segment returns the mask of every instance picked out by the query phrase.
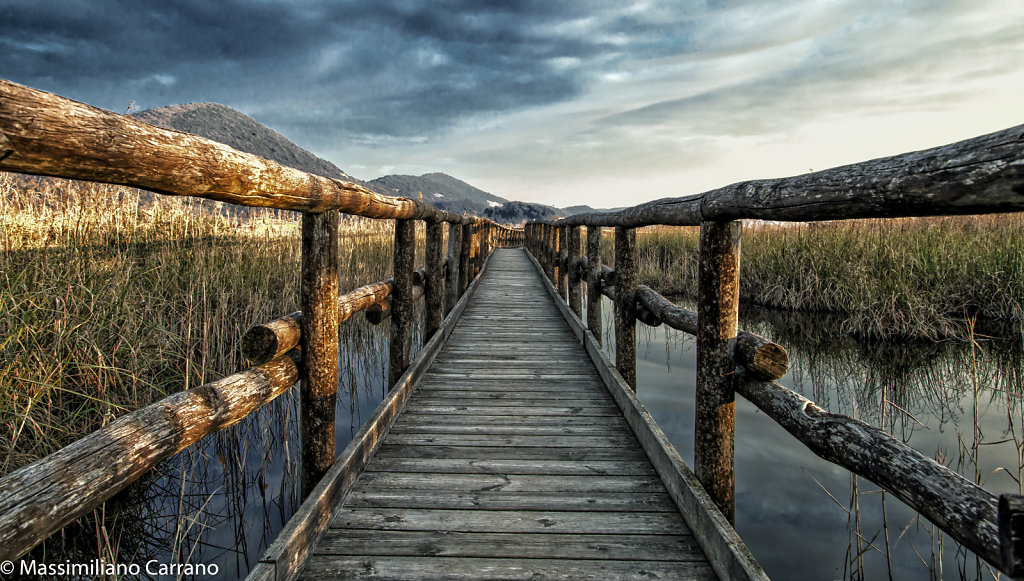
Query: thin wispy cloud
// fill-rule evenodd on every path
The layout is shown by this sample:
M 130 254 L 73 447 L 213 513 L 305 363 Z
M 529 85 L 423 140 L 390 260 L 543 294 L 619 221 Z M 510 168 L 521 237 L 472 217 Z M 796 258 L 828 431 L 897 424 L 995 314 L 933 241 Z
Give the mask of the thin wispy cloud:
M 122 113 L 131 101 L 144 108 L 211 100 L 240 109 L 359 177 L 370 178 L 389 172 L 445 171 L 506 197 L 555 203 L 606 206 L 698 191 L 742 179 L 788 174 L 942 143 L 1024 122 L 1016 103 L 1024 92 L 1024 5 L 1016 0 L 834 0 L 615 2 L 349 0 L 345 2 L 202 2 L 9 2 L 0 7 L 0 45 L 5 53 L 0 76 Z

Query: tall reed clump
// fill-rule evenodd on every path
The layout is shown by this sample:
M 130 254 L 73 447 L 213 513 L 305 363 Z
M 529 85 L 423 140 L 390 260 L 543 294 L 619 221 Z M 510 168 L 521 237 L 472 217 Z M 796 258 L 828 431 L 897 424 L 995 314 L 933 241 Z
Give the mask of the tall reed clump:
M 779 309 L 839 313 L 846 315 L 842 330 L 858 336 L 876 339 L 910 338 L 920 340 L 967 339 L 967 317 L 975 316 L 1021 330 L 1024 326 L 1024 214 L 1010 214 L 881 220 L 855 220 L 819 223 L 778 225 L 746 224 L 742 243 L 741 296 L 744 301 Z M 638 230 L 638 266 L 640 281 L 666 294 L 678 294 L 695 298 L 699 228 L 649 227 Z M 607 236 L 604 260 L 611 261 L 612 237 Z
M 244 222 L 229 215 L 220 204 L 160 196 L 122 187 L 0 173 L 0 350 L 0 422 L 6 434 L 0 441 L 0 475 L 54 451 L 120 415 L 173 393 L 248 367 L 239 352 L 239 338 L 249 326 L 297 310 L 301 244 L 298 219 L 270 211 L 252 211 Z M 385 222 L 349 221 L 342 231 L 340 286 L 344 289 L 386 278 L 390 269 L 390 225 Z

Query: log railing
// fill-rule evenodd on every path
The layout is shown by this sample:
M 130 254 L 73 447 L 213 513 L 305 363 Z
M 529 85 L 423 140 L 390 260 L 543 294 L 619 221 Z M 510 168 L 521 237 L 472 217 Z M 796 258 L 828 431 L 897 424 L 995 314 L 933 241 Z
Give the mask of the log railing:
M 587 329 L 600 344 L 602 330 L 600 295 L 613 298 L 617 371 L 635 389 L 635 321 L 668 325 L 697 336 L 697 385 L 695 401 L 695 474 L 729 520 L 734 516 L 733 438 L 735 393 L 740 393 L 818 455 L 884 487 L 980 557 L 1011 576 L 1024 576 L 1024 497 L 1004 494 L 1001 499 L 878 429 L 849 417 L 829 413 L 774 381 L 785 374 L 789 360 L 783 348 L 763 338 L 738 330 L 741 220 L 805 221 L 973 214 L 1024 211 L 1024 125 L 946 146 L 788 178 L 744 182 L 690 197 L 657 200 L 615 212 L 579 214 L 555 221 L 539 221 L 526 224 L 526 245 L 552 284 L 561 291 L 564 276 L 587 283 Z M 697 312 L 680 308 L 636 280 L 635 228 L 654 225 L 700 226 Z M 602 227 L 614 228 L 614 271 L 600 263 Z M 579 226 L 587 228 L 585 257 L 576 238 Z
M 243 337 L 242 350 L 254 367 L 200 387 L 182 391 L 122 417 L 57 452 L 0 478 L 0 560 L 15 560 L 38 543 L 116 494 L 160 462 L 209 434 L 234 424 L 301 381 L 302 492 L 304 498 L 335 460 L 334 437 L 339 325 L 361 311 L 377 322 L 391 316 L 390 386 L 410 364 L 414 301 L 426 296 L 424 316 L 425 341 L 473 280 L 493 247 L 522 245 L 524 231 L 441 210 L 417 200 L 379 195 L 356 184 L 306 173 L 194 135 L 158 127 L 0 79 L 0 170 L 132 186 L 163 194 L 201 197 L 235 204 L 302 211 L 301 310 L 252 328 Z M 395 221 L 394 278 L 338 294 L 338 224 L 340 212 Z M 415 220 L 426 220 L 426 266 L 414 269 Z M 446 224 L 448 232 L 447 258 L 442 251 Z

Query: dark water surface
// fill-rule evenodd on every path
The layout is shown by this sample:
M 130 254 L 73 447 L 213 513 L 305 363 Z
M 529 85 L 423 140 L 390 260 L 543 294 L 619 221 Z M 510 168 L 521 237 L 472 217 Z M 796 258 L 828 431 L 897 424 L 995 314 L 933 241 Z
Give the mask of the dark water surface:
M 885 429 L 925 454 L 941 460 L 994 493 L 1020 491 L 1024 383 L 1020 341 L 983 341 L 973 348 L 963 344 L 861 346 L 836 331 L 839 323 L 820 315 L 789 316 L 754 311 L 743 313 L 740 327 L 772 338 L 789 350 L 792 371 L 780 381 L 830 411 L 852 415 Z M 298 390 L 294 389 L 239 424 L 210 437 L 160 465 L 153 474 L 110 501 L 99 517 L 57 535 L 28 557 L 51 562 L 92 560 L 101 555 L 109 561 L 143 564 L 148 561 L 217 565 L 218 576 L 180 576 L 187 579 L 232 579 L 244 577 L 296 509 L 299 501 Z M 993 579 L 990 570 L 889 494 L 880 494 L 878 487 L 820 459 L 741 397 L 736 400 L 736 466 L 737 530 L 772 579 Z M 686 461 L 692 466 L 695 344 L 692 337 L 670 329 L 638 326 L 638 395 Z M 361 320 L 343 326 L 336 439 L 339 454 L 382 399 L 387 358 L 387 326 L 371 327 Z M 605 299 L 606 349 L 612 349 L 610 300 Z

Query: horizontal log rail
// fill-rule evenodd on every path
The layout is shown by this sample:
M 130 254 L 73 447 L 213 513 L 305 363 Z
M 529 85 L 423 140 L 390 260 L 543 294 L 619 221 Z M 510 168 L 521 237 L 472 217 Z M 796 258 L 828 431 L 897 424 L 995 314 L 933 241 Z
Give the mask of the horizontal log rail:
M 953 144 L 782 179 L 747 181 L 688 197 L 657 200 L 614 212 L 578 214 L 561 219 L 526 223 L 525 244 L 555 286 L 559 280 L 556 269 L 582 271 L 588 287 L 588 316 L 593 334 L 600 334 L 597 295 L 612 297 L 617 323 L 617 342 L 631 339 L 629 320 L 622 322 L 621 309 L 633 311 L 627 318 L 651 325 L 663 324 L 696 335 L 699 371 L 697 379 L 695 449 L 696 473 L 725 516 L 731 519 L 734 504 L 732 456 L 734 425 L 733 393 L 744 395 L 818 455 L 888 489 L 968 549 L 1009 575 L 1024 575 L 1024 495 L 1003 495 L 999 522 L 996 520 L 996 497 L 887 434 L 857 420 L 825 412 L 801 396 L 769 381 L 783 377 L 788 368 L 788 356 L 782 347 L 762 337 L 737 330 L 741 218 L 789 222 L 972 214 L 1024 211 L 1024 129 L 1023 125 Z M 653 225 L 700 226 L 698 312 L 682 309 L 644 284 L 628 288 L 636 300 L 617 301 L 616 272 L 600 262 L 599 245 L 602 227 L 615 227 L 617 236 L 633 237 L 633 229 Z M 571 244 L 567 250 L 558 243 L 557 231 L 586 226 L 589 246 L 585 257 Z M 636 250 L 625 244 L 620 254 L 632 285 Z M 635 367 L 628 350 L 616 354 L 616 365 L 628 371 Z
M 381 195 L 358 184 L 311 174 L 187 133 L 154 127 L 138 120 L 0 79 L 0 170 L 131 186 L 162 194 L 204 198 L 243 205 L 302 211 L 302 304 L 312 313 L 306 322 L 302 310 L 249 329 L 242 340 L 242 352 L 256 366 L 203 386 L 175 394 L 124 416 L 48 456 L 0 478 L 0 559 L 12 560 L 130 484 L 158 463 L 209 434 L 238 422 L 302 380 L 303 492 L 304 496 L 333 460 L 334 407 L 336 383 L 337 332 L 322 325 L 336 326 L 360 312 L 377 309 L 384 319 L 397 291 L 391 278 L 338 295 L 337 211 L 372 218 L 450 223 L 454 241 L 464 242 L 473 251 L 466 269 L 471 281 L 493 247 L 522 245 L 525 230 L 499 225 L 490 220 L 443 211 L 421 201 Z M 442 295 L 444 277 L 435 276 L 429 284 L 426 268 L 402 268 L 400 275 L 414 284 L 402 301 L 422 298 L 426 284 Z M 461 256 L 451 249 L 445 261 L 431 268 L 457 264 Z M 400 250 L 412 256 L 416 242 L 414 236 Z M 449 283 L 455 301 L 467 287 Z M 434 245 L 441 230 L 433 227 Z M 310 336 L 304 340 L 303 325 Z
M 615 212 L 578 214 L 559 220 L 534 222 L 539 224 L 638 228 L 651 225 L 698 226 L 704 222 L 749 219 L 780 221 L 810 221 L 975 214 L 1024 211 L 1024 124 L 1015 127 L 944 146 L 786 178 L 742 182 L 688 197 L 660 199 Z
M 736 384 L 737 391 L 821 458 L 845 468 L 885 488 L 909 506 L 923 515 L 962 545 L 997 567 L 1001 566 L 999 531 L 997 520 L 997 497 L 948 468 L 894 438 L 883 430 L 847 416 L 828 412 L 801 395 L 776 383 L 756 381 L 752 378 L 741 378 Z
M 289 389 L 298 381 L 301 363 L 299 351 L 293 350 L 271 361 L 196 388 L 180 392 L 120 417 L 106 426 L 52 454 L 0 478 L 0 561 L 14 561 L 37 544 L 125 488 L 161 461 L 184 449 L 209 434 L 233 425 Z

